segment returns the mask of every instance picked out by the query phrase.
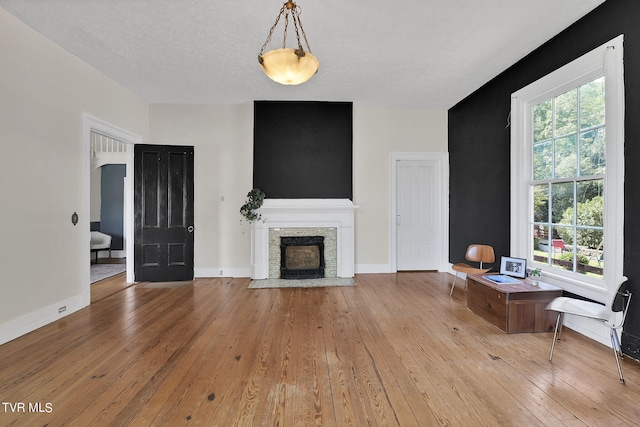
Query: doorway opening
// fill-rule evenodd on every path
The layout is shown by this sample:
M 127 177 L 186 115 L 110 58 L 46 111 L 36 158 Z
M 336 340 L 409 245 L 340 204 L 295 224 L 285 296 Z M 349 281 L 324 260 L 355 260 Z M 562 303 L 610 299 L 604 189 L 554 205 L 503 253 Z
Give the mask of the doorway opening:
M 122 249 L 111 252 L 126 259 L 126 284 L 133 283 L 133 145 L 142 142 L 140 137 L 97 118 L 84 113 L 83 118 L 83 186 L 82 233 L 83 237 L 82 254 L 83 265 L 82 278 L 82 291 L 83 305 L 88 305 L 92 302 L 91 277 L 91 238 L 92 220 L 96 218 L 96 203 L 94 199 L 93 206 L 94 215 L 92 219 L 92 189 L 91 183 L 92 173 L 95 168 L 107 165 L 121 165 L 117 169 L 124 169 L 121 186 L 123 198 L 122 203 L 117 209 L 121 209 L 122 235 L 115 243 Z M 94 221 L 93 227 L 104 227 L 101 216 L 101 221 Z M 95 147 L 98 139 L 102 143 L 102 147 Z M 116 176 L 122 173 L 117 171 Z M 97 149 L 101 154 L 96 154 Z M 107 229 L 112 226 L 107 224 Z

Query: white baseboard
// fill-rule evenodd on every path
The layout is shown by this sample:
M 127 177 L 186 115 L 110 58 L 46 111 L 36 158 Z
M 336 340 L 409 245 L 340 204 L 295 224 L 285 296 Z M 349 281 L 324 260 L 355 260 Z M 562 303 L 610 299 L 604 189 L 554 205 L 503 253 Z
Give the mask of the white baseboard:
M 592 320 L 577 316 L 566 314 L 564 318 L 563 327 L 571 329 L 608 347 L 612 347 L 609 331 L 610 329 L 598 322 Z
M 0 345 L 33 331 L 39 328 L 84 308 L 82 304 L 82 296 L 80 295 L 64 300 L 55 303 L 31 313 L 19 317 L 0 324 Z M 64 311 L 60 311 L 64 308 Z
M 372 274 L 381 273 L 379 274 L 388 273 L 395 273 L 398 271 L 393 271 L 390 264 L 357 264 L 355 267 L 355 274 Z M 448 267 L 451 265 L 446 265 L 441 267 L 436 271 L 441 272 L 449 272 L 452 274 L 456 274 L 453 270 Z
M 355 264 L 355 274 L 364 274 L 385 273 L 392 273 L 390 264 Z
M 218 268 L 194 268 L 194 276 L 203 278 L 210 277 L 251 277 L 251 268 L 225 268 L 222 267 Z M 396 273 L 391 268 L 390 264 L 356 264 L 354 270 L 355 274 L 365 274 L 388 273 Z
M 194 268 L 194 277 L 198 278 L 219 277 L 232 277 L 236 278 L 247 277 L 251 277 L 251 268 L 234 268 L 214 267 L 211 268 Z
M 207 267 L 209 268 L 194 268 L 194 276 L 198 278 L 217 277 L 251 277 L 251 270 L 249 267 L 243 268 Z M 355 274 L 381 273 L 392 273 L 389 264 L 363 264 L 355 266 Z

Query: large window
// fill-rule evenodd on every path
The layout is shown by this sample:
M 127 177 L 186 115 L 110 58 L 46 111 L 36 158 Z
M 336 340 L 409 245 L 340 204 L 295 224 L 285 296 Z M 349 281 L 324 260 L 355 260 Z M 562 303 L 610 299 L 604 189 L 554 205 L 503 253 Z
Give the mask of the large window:
M 543 279 L 570 291 L 603 302 L 612 288 L 616 290 L 622 276 L 623 226 L 623 147 L 624 101 L 622 55 L 622 35 L 512 95 L 512 168 L 511 255 L 528 258 L 529 265 L 543 269 Z
M 605 77 L 599 77 L 592 81 L 541 102 L 533 106 L 532 151 L 532 176 L 530 192 L 533 222 L 531 237 L 533 260 L 547 266 L 602 278 L 604 269 L 604 181 L 606 174 L 605 149 L 606 145 L 605 128 Z

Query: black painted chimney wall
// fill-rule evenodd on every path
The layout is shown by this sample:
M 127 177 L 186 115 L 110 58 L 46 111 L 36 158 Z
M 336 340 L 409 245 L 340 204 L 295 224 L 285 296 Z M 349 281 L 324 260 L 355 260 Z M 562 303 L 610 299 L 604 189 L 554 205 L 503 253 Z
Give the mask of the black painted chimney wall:
M 263 190 L 268 198 L 284 199 L 321 198 L 352 199 L 353 132 L 352 127 L 353 119 L 352 102 L 273 101 L 254 101 L 254 164 L 253 186 Z

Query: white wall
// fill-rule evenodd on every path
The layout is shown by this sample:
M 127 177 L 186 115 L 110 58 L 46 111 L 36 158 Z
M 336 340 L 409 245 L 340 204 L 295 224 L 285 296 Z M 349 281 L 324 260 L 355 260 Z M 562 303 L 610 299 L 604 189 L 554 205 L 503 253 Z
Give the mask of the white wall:
M 226 276 L 250 276 L 250 225 L 241 221 L 239 210 L 252 186 L 253 104 L 234 106 L 157 105 L 150 105 L 150 144 L 194 145 L 195 155 L 195 273 L 197 277 Z M 367 271 L 389 271 L 389 168 L 391 152 L 447 152 L 447 111 L 396 110 L 359 108 L 356 104 L 354 108 L 354 203 L 360 207 L 356 211 L 356 265 Z
M 230 106 L 150 105 L 150 144 L 194 146 L 194 197 L 195 201 L 194 272 L 197 277 L 210 277 L 225 276 L 246 277 L 250 276 L 250 225 L 242 221 L 239 210 L 252 186 L 253 154 L 253 103 L 244 105 Z
M 402 109 L 360 108 L 354 107 L 354 203 L 360 207 L 356 211 L 355 225 L 356 247 L 355 262 L 357 272 L 390 272 L 389 250 L 390 218 L 389 194 L 390 152 L 433 152 L 444 153 L 448 151 L 447 138 L 447 111 L 410 110 Z
M 146 139 L 148 126 L 148 103 L 40 35 L 0 7 L 0 137 L 2 152 L 0 159 L 0 195 L 2 202 L 0 213 L 0 235 L 4 239 L 0 249 L 1 274 L 0 287 L 0 344 L 82 307 L 82 226 L 89 227 L 89 218 L 80 217 L 78 226 L 72 225 L 71 216 L 75 212 L 82 216 L 83 112 L 99 117 Z M 67 306 L 66 312 L 59 314 L 58 307 Z

